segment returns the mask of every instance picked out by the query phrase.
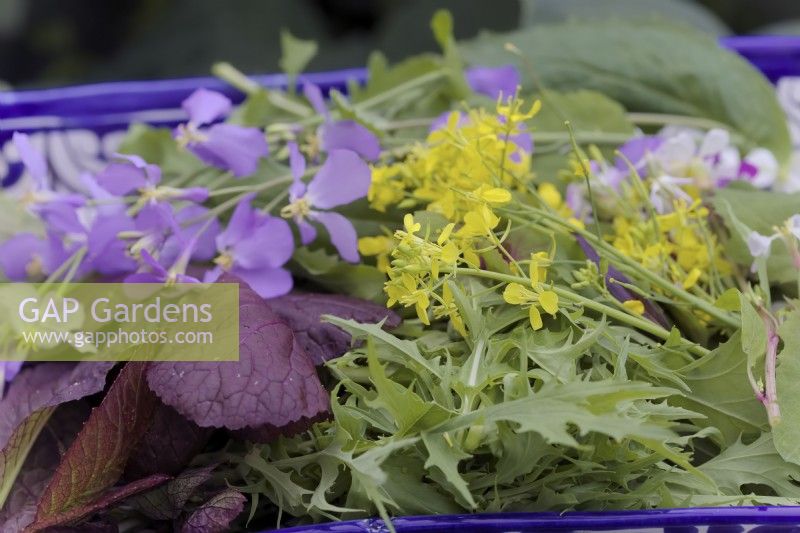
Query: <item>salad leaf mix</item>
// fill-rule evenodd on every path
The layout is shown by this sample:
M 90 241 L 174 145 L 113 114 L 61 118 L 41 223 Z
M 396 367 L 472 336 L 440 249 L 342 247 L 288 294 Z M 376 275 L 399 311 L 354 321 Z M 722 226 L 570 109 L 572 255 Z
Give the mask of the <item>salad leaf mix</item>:
M 227 363 L 0 363 L 0 521 L 3 531 L 41 531 L 55 527 L 125 530 L 227 531 L 250 530 L 348 518 L 475 512 L 800 504 L 800 293 L 800 172 L 790 164 L 792 146 L 784 114 L 769 83 L 742 60 L 684 28 L 573 23 L 456 43 L 449 14 L 442 10 L 431 23 L 442 53 L 417 56 L 392 65 L 378 52 L 369 57 L 367 82 L 325 93 L 300 75 L 317 46 L 286 33 L 281 36 L 288 89 L 263 88 L 227 64 L 215 65 L 215 73 L 247 95 L 237 107 L 223 94 L 200 88 L 183 102 L 188 119 L 172 129 L 132 125 L 115 158 L 102 171 L 80 175 L 81 190 L 66 191 L 51 179 L 46 161 L 29 136 L 17 132 L 13 141 L 26 174 L 0 198 L 16 221 L 0 243 L 0 267 L 8 280 L 239 283 L 240 361 Z M 20 350 L 13 321 L 2 321 L 3 350 Z

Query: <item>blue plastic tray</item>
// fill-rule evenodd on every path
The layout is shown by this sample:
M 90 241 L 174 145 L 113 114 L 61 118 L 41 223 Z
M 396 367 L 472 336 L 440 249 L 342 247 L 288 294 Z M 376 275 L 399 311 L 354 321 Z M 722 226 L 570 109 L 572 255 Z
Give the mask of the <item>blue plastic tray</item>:
M 225 92 L 235 103 L 244 98 L 242 94 L 214 78 L 203 77 L 172 80 L 105 83 L 61 88 L 15 92 L 0 92 L 0 175 L 3 185 L 14 184 L 21 172 L 21 164 L 9 157 L 5 147 L 14 130 L 31 133 L 47 154 L 56 176 L 67 181 L 77 168 L 99 168 L 129 124 L 138 122 L 171 126 L 185 119 L 179 103 L 196 88 L 204 87 Z M 800 531 L 800 507 L 736 507 L 732 508 L 695 508 L 646 511 L 549 513 L 499 514 L 410 517 L 394 519 L 394 526 L 399 533 L 451 531 L 462 533 L 536 531 L 640 531 L 677 533 L 690 532 L 725 533 L 759 531 Z M 722 38 L 721 45 L 736 51 L 749 60 L 774 82 L 785 76 L 800 76 L 800 37 L 761 36 Z M 389 532 L 382 520 L 372 519 L 291 528 L 283 531 L 297 533 L 323 532 L 332 533 L 381 533 Z M 349 69 L 340 71 L 310 74 L 300 77 L 318 84 L 325 91 L 333 88 L 344 89 L 348 80 L 363 81 L 366 77 L 365 69 Z M 283 75 L 261 75 L 253 78 L 268 87 L 284 87 L 287 81 Z

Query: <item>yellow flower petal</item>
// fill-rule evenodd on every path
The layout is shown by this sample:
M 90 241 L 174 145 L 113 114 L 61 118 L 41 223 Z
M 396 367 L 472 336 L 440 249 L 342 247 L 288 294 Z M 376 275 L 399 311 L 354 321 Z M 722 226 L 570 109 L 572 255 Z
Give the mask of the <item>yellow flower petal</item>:
M 684 289 L 689 289 L 695 285 L 699 279 L 702 273 L 699 268 L 693 268 L 689 273 L 685 280 L 684 280 L 682 285 Z
M 442 230 L 437 240 L 437 245 L 441 246 L 447 241 L 452 233 L 453 229 L 455 225 L 454 223 L 448 223 Z
M 523 286 L 517 283 L 511 283 L 506 286 L 503 293 L 503 297 L 506 302 L 513 305 L 520 305 L 528 302 L 528 290 Z
M 558 296 L 555 292 L 548 290 L 540 292 L 538 296 L 539 303 L 546 312 L 554 316 L 558 310 Z
M 556 187 L 550 183 L 543 183 L 538 187 L 538 192 L 545 204 L 553 209 L 557 209 L 562 204 L 562 196 Z
M 543 327 L 543 323 L 541 315 L 539 311 L 536 307 L 532 305 L 529 310 L 529 318 L 531 325 L 534 330 L 538 330 Z
M 629 300 L 623 302 L 624 308 L 633 314 L 640 315 L 644 315 L 645 308 L 643 302 L 637 299 Z
M 405 229 L 409 234 L 413 234 L 421 229 L 421 223 L 415 223 L 413 215 L 409 213 L 404 216 L 404 225 Z
M 493 204 L 505 204 L 511 201 L 512 198 L 510 192 L 502 188 L 491 188 L 481 193 L 482 199 L 487 202 Z

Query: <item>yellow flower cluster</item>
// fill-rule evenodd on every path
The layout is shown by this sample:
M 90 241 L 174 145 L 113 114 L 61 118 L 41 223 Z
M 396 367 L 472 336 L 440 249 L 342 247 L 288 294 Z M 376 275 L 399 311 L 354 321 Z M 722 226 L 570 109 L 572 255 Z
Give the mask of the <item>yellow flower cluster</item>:
M 531 177 L 531 157 L 520 145 L 520 136 L 524 134 L 524 121 L 534 116 L 541 106 L 537 100 L 526 112 L 522 110 L 522 100 L 514 99 L 506 103 L 498 103 L 495 114 L 482 109 L 472 109 L 463 115 L 458 112 L 451 113 L 445 125 L 431 132 L 424 143 L 417 145 L 403 161 L 374 166 L 368 199 L 375 210 L 384 211 L 392 205 L 405 209 L 424 209 L 441 214 L 450 221 L 459 222 L 480 203 L 505 203 L 511 199 L 507 189 L 522 187 Z
M 660 274 L 687 289 L 709 281 L 709 272 L 713 270 L 722 275 L 730 274 L 733 268 L 722 256 L 722 251 L 715 236 L 708 226 L 708 210 L 696 199 L 690 206 L 682 200 L 675 200 L 673 212 L 655 216 L 655 222 L 651 219 L 634 219 L 619 215 L 613 218 L 613 233 L 607 237 L 615 248 L 627 256 L 635 260 L 648 270 Z
M 407 214 L 404 218 L 404 228 L 395 233 L 396 245 L 391 252 L 391 268 L 387 270 L 388 280 L 385 285 L 385 291 L 388 297 L 388 307 L 398 303 L 406 307 L 414 306 L 420 320 L 426 325 L 430 323 L 428 312 L 431 304 L 431 299 L 438 300 L 446 314 L 457 314 L 452 298 L 452 293 L 448 290 L 442 291 L 442 297 L 437 294 L 442 269 L 449 271 L 455 268 L 464 251 L 458 245 L 453 230 L 455 225 L 450 223 L 440 230 L 435 241 L 431 241 L 428 235 L 419 235 L 422 225 L 414 219 L 413 215 Z M 457 325 L 463 330 L 463 323 L 459 320 Z

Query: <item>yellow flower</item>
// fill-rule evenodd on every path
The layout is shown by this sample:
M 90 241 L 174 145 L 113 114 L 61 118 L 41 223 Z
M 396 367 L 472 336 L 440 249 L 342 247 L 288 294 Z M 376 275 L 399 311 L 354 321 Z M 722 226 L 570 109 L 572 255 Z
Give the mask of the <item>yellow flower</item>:
M 557 210 L 562 206 L 562 196 L 556 187 L 550 183 L 542 183 L 538 188 L 538 192 L 544 203 L 552 209 Z
M 370 237 L 363 237 L 359 239 L 358 244 L 359 253 L 364 256 L 375 256 L 378 269 L 382 272 L 388 272 L 389 268 L 389 255 L 394 247 L 394 241 L 391 237 L 385 236 L 374 236 Z
M 540 309 L 553 316 L 557 313 L 559 300 L 557 293 L 545 286 L 543 282 L 546 277 L 546 265 L 550 264 L 550 258 L 543 252 L 532 254 L 531 265 L 531 289 L 519 283 L 509 283 L 505 288 L 503 294 L 504 301 L 512 305 L 529 305 L 529 318 L 531 325 L 534 330 L 542 329 L 543 325 Z
M 484 236 L 489 234 L 499 223 L 499 219 L 487 205 L 482 205 L 464 215 L 464 223 L 457 233 L 461 236 L 465 237 Z
M 637 299 L 633 299 L 631 300 L 627 300 L 622 304 L 625 309 L 629 312 L 636 315 L 644 315 L 645 309 L 643 302 Z
M 689 289 L 696 285 L 702 273 L 701 269 L 694 267 L 688 274 L 686 278 L 683 282 L 682 285 L 684 289 Z

